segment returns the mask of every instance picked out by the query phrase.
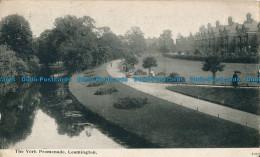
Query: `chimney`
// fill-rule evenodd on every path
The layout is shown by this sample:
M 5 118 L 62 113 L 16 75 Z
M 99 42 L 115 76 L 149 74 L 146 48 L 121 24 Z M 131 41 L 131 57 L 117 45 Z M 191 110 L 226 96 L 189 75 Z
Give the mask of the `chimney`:
M 230 15 L 228 18 L 228 26 L 231 26 L 233 24 L 232 19 L 232 17 Z
M 209 22 L 207 25 L 208 30 L 209 29 L 211 28 L 211 24 Z
M 218 21 L 216 21 L 216 27 L 219 27 L 220 26 L 220 22 Z
M 249 13 L 247 13 L 246 18 L 247 18 L 247 22 L 251 22 L 252 18 L 251 20 L 251 14 Z

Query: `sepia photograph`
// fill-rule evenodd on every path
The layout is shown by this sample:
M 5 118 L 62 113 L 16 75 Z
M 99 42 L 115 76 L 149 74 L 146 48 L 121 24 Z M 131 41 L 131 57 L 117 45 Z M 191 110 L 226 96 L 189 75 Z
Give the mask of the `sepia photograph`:
M 188 156 L 211 157 L 259 157 L 260 136 L 259 132 L 260 118 L 260 67 L 259 63 L 260 45 L 260 3 L 256 1 L 119 1 L 15 1 L 1 0 L 0 5 L 0 157 L 33 156 L 48 156 L 75 157 L 88 156 L 143 157 L 147 156 L 184 157 Z

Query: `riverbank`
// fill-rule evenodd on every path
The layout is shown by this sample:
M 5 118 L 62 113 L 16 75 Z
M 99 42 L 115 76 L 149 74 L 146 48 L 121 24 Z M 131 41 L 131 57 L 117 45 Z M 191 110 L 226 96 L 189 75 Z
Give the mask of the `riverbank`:
M 97 76 L 102 77 L 107 77 L 109 76 L 105 69 L 107 65 L 103 65 L 93 71 L 86 71 L 82 73 L 75 74 L 71 77 L 73 81 L 69 83 L 69 89 L 72 94 L 80 103 L 93 112 L 96 113 L 105 119 L 120 127 L 145 139 L 161 147 L 169 148 L 204 147 L 259 147 L 259 134 L 257 130 L 246 127 L 195 111 L 175 104 L 150 95 L 134 89 L 119 82 L 111 83 L 107 83 L 93 87 L 88 87 L 89 83 L 83 82 L 77 82 L 77 77 L 93 77 Z M 124 97 L 147 98 L 150 104 L 145 105 L 141 108 L 131 109 L 118 109 L 113 106 L 119 99 Z M 114 88 L 118 90 L 116 93 L 108 95 L 93 95 L 99 88 Z

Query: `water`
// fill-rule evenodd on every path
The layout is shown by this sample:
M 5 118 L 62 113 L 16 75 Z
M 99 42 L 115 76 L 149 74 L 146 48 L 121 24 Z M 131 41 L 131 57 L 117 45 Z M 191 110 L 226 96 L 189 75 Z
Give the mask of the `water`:
M 104 134 L 99 131 L 93 124 L 87 123 L 75 123 L 71 127 L 72 134 L 67 133 L 63 134 L 58 132 L 59 131 L 59 127 L 55 120 L 49 116 L 40 109 L 36 111 L 36 115 L 34 119 L 34 123 L 32 127 L 32 133 L 24 140 L 8 146 L 11 148 L 52 148 L 56 149 L 63 148 L 71 148 L 69 149 L 78 148 L 99 148 L 103 149 L 108 148 L 122 148 L 122 146 L 111 139 Z M 76 129 L 81 128 L 78 130 Z M 73 134 L 76 133 L 76 135 Z
M 67 89 L 67 85 L 60 83 L 55 83 L 49 84 L 36 85 L 26 89 L 21 88 L 14 93 L 9 93 L 1 97 L 0 102 L 0 111 L 1 115 L 0 128 L 0 147 L 13 149 L 18 148 L 33 148 L 37 149 L 46 148 L 58 149 L 60 148 L 67 149 L 78 148 L 76 149 L 91 148 L 105 149 L 108 148 L 121 148 L 130 147 L 124 140 L 116 137 L 113 133 L 109 132 L 109 127 L 106 131 L 106 127 L 102 127 L 103 124 L 94 123 L 97 117 L 89 116 L 89 114 L 82 111 L 76 107 L 78 104 L 70 96 Z

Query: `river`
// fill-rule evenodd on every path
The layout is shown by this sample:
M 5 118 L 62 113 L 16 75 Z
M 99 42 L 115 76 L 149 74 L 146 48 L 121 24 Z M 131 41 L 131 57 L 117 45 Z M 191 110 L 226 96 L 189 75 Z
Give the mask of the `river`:
M 46 148 L 59 149 L 57 148 L 70 149 L 75 148 L 79 149 L 88 148 L 94 149 L 95 148 L 102 149 L 123 148 L 132 147 L 134 144 L 128 144 L 124 138 L 133 136 L 124 132 L 123 135 L 121 130 L 108 124 L 100 119 L 100 118 L 89 112 L 84 111 L 77 106 L 81 106 L 72 97 L 69 93 L 67 88 L 67 84 L 63 83 L 49 83 L 47 84 L 35 85 L 25 89 L 21 88 L 14 93 L 8 93 L 0 98 L 0 111 L 1 115 L 0 126 L 0 148 L 4 149 L 31 148 L 39 149 Z

